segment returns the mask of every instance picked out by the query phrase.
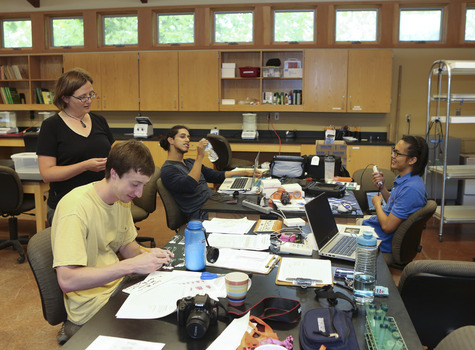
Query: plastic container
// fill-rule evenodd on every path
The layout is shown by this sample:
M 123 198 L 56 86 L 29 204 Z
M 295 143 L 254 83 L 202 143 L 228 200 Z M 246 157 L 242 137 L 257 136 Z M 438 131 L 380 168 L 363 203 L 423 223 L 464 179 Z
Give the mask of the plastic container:
M 24 153 L 19 153 L 11 155 L 11 157 L 14 161 L 15 171 L 19 173 L 35 173 L 39 174 L 38 157 L 35 152 L 22 152 Z
M 252 67 L 246 66 L 248 67 L 239 67 L 240 75 L 242 77 L 259 77 L 260 73 L 260 68 L 258 67 Z
M 333 181 L 335 172 L 335 159 L 334 157 L 330 155 L 331 156 L 326 156 L 324 159 L 324 173 L 325 183 L 329 183 Z
M 206 265 L 206 245 L 205 232 L 201 222 L 196 220 L 190 221 L 185 229 L 185 265 L 188 270 L 195 271 L 199 271 L 204 269 Z
M 219 158 L 219 157 L 216 152 L 216 150 L 215 152 L 211 143 L 208 143 L 208 144 L 205 149 L 205 153 L 206 153 L 209 159 L 212 163 L 216 162 Z
M 373 302 L 374 298 L 374 292 L 376 281 L 376 269 L 377 247 L 377 241 L 371 231 L 365 231 L 357 239 L 357 245 L 355 266 L 354 273 L 354 292 L 353 290 L 354 299 L 357 303 L 361 304 Z

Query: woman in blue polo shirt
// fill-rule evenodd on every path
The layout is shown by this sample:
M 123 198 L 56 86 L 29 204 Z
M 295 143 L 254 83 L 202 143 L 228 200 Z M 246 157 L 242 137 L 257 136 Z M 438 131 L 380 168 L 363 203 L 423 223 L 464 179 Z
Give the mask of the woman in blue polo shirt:
M 428 147 L 426 141 L 420 136 L 403 136 L 392 150 L 391 161 L 391 168 L 398 172 L 390 194 L 384 185 L 384 178 L 383 173 L 373 173 L 372 183 L 380 189 L 380 194 L 371 198 L 377 214 L 368 219 L 363 221 L 363 225 L 372 226 L 382 242 L 380 246 L 380 251 L 389 253 L 392 252 L 392 241 L 394 233 L 400 224 L 411 214 L 426 205 L 427 201 L 427 194 L 426 187 L 422 179 L 428 159 Z M 383 208 L 382 204 L 383 198 L 387 203 Z

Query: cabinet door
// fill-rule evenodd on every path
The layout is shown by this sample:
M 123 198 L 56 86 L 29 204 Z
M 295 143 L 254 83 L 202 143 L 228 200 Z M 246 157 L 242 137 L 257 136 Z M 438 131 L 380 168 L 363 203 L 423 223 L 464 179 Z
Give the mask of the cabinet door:
M 348 103 L 347 110 L 350 112 L 386 113 L 390 112 L 391 91 L 392 69 L 392 50 L 371 49 L 366 50 L 349 50 L 348 73 Z
M 391 146 L 375 146 L 356 145 L 352 146 L 348 146 L 347 151 L 347 169 L 351 176 L 353 176 L 354 172 L 359 169 L 363 169 L 368 166 L 370 172 L 372 169 L 372 165 L 377 165 L 379 169 L 391 169 Z
M 138 52 L 117 53 L 104 53 L 100 54 L 102 87 L 102 110 L 115 110 L 124 111 L 133 110 L 137 111 L 139 108 L 138 98 L 139 100 L 138 89 Z
M 178 111 L 178 52 L 174 51 L 168 51 L 166 52 L 141 52 L 139 61 L 140 73 L 140 109 L 144 111 Z
M 179 94 L 180 96 L 179 109 L 183 111 L 218 111 L 218 88 L 219 84 L 218 65 L 218 51 L 183 51 L 179 53 Z
M 96 99 L 92 102 L 91 110 L 101 110 L 102 105 L 101 101 L 102 93 L 101 74 L 100 65 L 100 53 L 79 53 L 77 54 L 64 54 L 63 59 L 63 67 L 65 72 L 74 68 L 81 68 L 87 71 L 93 80 L 93 87 L 97 95 Z
M 330 112 L 346 112 L 347 80 L 348 50 L 309 49 L 311 50 L 305 50 L 304 85 L 303 93 L 304 97 L 304 111 Z

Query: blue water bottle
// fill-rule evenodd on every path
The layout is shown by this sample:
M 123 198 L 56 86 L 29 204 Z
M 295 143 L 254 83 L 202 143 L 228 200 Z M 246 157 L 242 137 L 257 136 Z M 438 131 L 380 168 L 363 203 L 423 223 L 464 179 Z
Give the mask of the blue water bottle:
M 204 269 L 206 265 L 205 254 L 206 256 L 206 245 L 205 232 L 201 221 L 194 220 L 190 221 L 185 229 L 185 265 L 188 270 L 195 271 L 199 271 Z
M 376 238 L 373 236 L 372 232 L 365 229 L 362 235 L 358 236 L 357 241 L 356 259 L 355 263 L 353 292 L 355 301 L 360 304 L 369 303 L 374 300 L 374 293 L 376 278 L 376 267 L 377 251 L 378 251 Z

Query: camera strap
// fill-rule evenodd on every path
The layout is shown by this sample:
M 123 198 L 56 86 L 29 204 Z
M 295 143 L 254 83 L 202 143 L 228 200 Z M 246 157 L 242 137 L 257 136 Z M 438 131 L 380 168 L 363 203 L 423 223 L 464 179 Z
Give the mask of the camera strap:
M 232 317 L 241 317 L 250 311 L 250 314 L 263 320 L 269 320 L 287 323 L 293 323 L 299 320 L 301 316 L 301 305 L 300 301 L 279 297 L 266 297 L 250 308 L 244 311 L 240 309 L 235 308 L 230 305 L 228 307 L 228 315 Z

